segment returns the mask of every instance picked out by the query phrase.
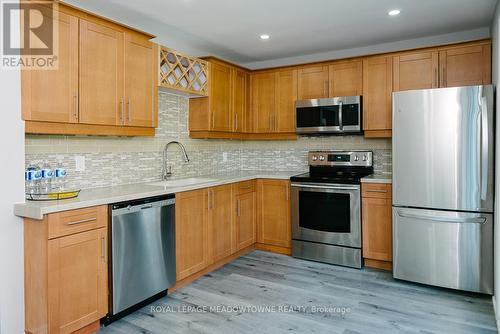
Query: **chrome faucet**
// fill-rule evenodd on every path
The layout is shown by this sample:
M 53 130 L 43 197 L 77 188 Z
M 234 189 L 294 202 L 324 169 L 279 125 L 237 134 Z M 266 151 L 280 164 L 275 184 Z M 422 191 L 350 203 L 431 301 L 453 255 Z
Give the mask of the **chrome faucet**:
M 188 163 L 190 160 L 188 156 L 185 148 L 180 142 L 176 141 L 171 141 L 165 145 L 163 152 L 163 157 L 162 176 L 163 180 L 167 180 L 168 178 L 172 176 L 172 166 L 168 165 L 167 156 L 168 147 L 172 144 L 176 144 L 181 148 L 184 158 L 184 162 Z

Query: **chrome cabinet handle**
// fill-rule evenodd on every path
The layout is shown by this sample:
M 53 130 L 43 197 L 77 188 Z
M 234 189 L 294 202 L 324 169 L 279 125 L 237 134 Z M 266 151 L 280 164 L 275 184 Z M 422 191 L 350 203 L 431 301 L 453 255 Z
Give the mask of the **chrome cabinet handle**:
M 76 120 L 80 119 L 79 118 L 79 96 L 76 92 L 76 94 L 74 94 L 75 105 L 74 110 L 74 115 Z
M 212 194 L 212 208 L 215 208 L 215 195 L 214 190 L 211 190 Z
M 130 121 L 132 120 L 131 105 L 131 100 L 129 97 L 128 102 L 128 120 Z
M 276 131 L 278 130 L 278 126 L 277 119 L 276 115 L 272 116 L 274 117 L 274 130 Z
M 240 217 L 241 215 L 241 208 L 240 199 L 238 199 L 237 202 L 237 216 Z
M 236 112 L 235 117 L 235 129 L 237 132 L 238 128 L 238 115 Z
M 120 102 L 121 108 L 121 113 L 120 118 L 122 125 L 124 122 L 124 97 L 122 97 Z
M 483 94 L 482 87 L 480 93 L 482 95 L 479 100 L 480 102 L 481 114 L 480 112 L 481 122 L 481 173 L 481 199 L 486 201 L 488 190 L 488 181 L 489 159 L 489 141 L 488 137 L 489 135 L 488 131 L 489 127 L 488 113 L 488 109 L 487 100 Z
M 418 219 L 438 222 L 461 223 L 470 223 L 483 224 L 486 222 L 486 218 L 484 217 L 468 218 L 457 218 L 447 217 L 431 216 L 409 213 L 405 213 L 401 210 L 397 210 L 397 212 L 398 216 L 408 218 L 413 218 Z
M 327 97 L 327 80 L 325 80 L 324 83 L 324 97 Z
M 209 209 L 211 209 L 211 204 L 210 206 L 211 201 L 210 200 L 211 192 L 209 191 L 207 191 L 207 209 L 211 210 Z
M 68 222 L 66 222 L 66 225 L 75 225 L 88 222 L 94 221 L 98 220 L 97 219 L 95 216 L 94 218 L 90 218 L 76 221 Z
M 434 71 L 434 79 L 435 87 L 439 86 L 438 85 L 438 71 L 437 66 Z
M 340 130 L 343 130 L 343 113 L 342 108 L 343 104 L 340 100 L 339 105 L 339 126 Z

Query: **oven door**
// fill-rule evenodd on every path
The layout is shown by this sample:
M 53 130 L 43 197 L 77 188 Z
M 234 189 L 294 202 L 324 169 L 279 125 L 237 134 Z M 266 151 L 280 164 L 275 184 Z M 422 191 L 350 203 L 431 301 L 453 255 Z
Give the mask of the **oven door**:
M 360 221 L 360 185 L 328 184 L 306 183 L 293 183 L 291 188 L 292 220 L 292 237 L 296 240 L 308 241 L 329 244 L 360 248 L 361 246 Z

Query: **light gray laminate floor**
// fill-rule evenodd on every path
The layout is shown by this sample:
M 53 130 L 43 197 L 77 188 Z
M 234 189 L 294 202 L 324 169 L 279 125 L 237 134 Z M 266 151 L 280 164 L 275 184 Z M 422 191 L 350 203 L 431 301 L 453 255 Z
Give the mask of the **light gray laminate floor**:
M 262 251 L 253 251 L 160 300 L 102 329 L 99 334 L 166 333 L 340 333 L 348 334 L 361 333 L 496 333 L 496 328 L 491 297 L 454 291 L 394 280 L 390 273 L 368 269 L 359 270 L 306 261 Z M 267 312 L 274 306 L 274 313 L 266 312 L 255 312 L 258 305 L 267 307 Z M 286 309 L 279 310 L 279 305 L 294 306 L 296 310 Z M 338 307 L 336 309 L 319 309 L 320 306 Z M 219 311 L 208 309 L 209 305 L 219 307 Z

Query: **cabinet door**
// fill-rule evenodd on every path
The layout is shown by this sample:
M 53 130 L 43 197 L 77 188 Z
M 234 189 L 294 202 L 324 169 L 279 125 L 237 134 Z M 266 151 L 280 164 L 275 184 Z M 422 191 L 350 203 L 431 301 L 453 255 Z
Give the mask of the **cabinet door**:
M 154 127 L 157 123 L 157 70 L 158 72 L 157 61 L 158 56 L 156 46 L 146 38 L 137 36 L 130 34 L 125 34 L 125 60 L 124 75 L 125 85 L 125 101 L 126 105 L 125 110 L 124 121 L 125 125 L 144 127 Z
M 393 86 L 394 91 L 399 91 L 419 89 L 423 89 L 438 88 L 438 51 L 434 52 L 420 52 L 396 56 L 393 59 Z
M 209 251 L 208 218 L 208 189 L 201 189 L 176 194 L 176 208 L 175 212 L 176 220 L 176 269 L 177 281 L 178 281 L 205 268 L 210 264 Z
M 327 98 L 329 93 L 328 90 L 329 70 L 328 66 L 312 66 L 310 67 L 302 68 L 298 70 L 298 100 L 311 99 L 323 98 Z
M 290 193 L 290 183 L 286 180 L 272 180 L 264 179 L 258 181 L 258 200 L 259 210 L 258 233 L 258 242 L 265 244 L 283 247 L 291 247 Z
M 232 239 L 233 215 L 232 194 L 231 185 L 224 185 L 221 186 L 210 188 L 211 196 L 210 231 L 212 243 L 211 248 L 213 261 L 215 262 L 232 254 Z
M 232 111 L 231 98 L 232 93 L 231 86 L 231 67 L 213 62 L 210 65 L 210 81 L 211 79 L 209 96 L 210 110 L 210 120 L 211 130 L 220 131 L 231 131 L 232 123 L 232 116 L 231 109 Z
M 362 61 L 357 61 L 353 62 L 343 62 L 335 63 L 329 66 L 329 97 L 348 96 L 355 96 L 362 95 Z
M 367 57 L 363 62 L 363 107 L 364 131 L 379 130 L 390 130 L 392 126 L 392 57 L 388 56 Z
M 256 192 L 249 192 L 242 194 L 236 196 L 236 209 L 235 228 L 236 250 L 237 251 L 254 244 L 256 240 Z
M 246 119 L 247 105 L 248 78 L 248 74 L 244 71 L 238 69 L 234 69 L 233 72 L 233 126 L 232 128 L 233 132 L 244 132 Z
M 364 198 L 362 200 L 362 223 L 363 257 L 376 260 L 385 261 L 392 261 L 392 229 L 391 206 L 391 199 L 385 198 Z
M 53 239 L 48 241 L 48 301 L 49 333 L 71 333 L 105 316 L 108 312 L 107 255 L 107 227 Z
M 116 125 L 123 124 L 125 107 L 123 77 L 124 62 L 123 41 L 123 32 L 101 25 L 83 20 L 80 20 L 80 117 L 80 123 L 104 125 Z
M 265 72 L 251 75 L 251 104 L 254 121 L 254 131 L 258 133 L 269 133 L 273 131 L 274 127 L 275 106 L 276 90 L 276 72 Z
M 491 83 L 491 44 L 479 45 L 448 49 L 440 52 L 439 58 L 441 73 L 441 78 L 440 87 L 448 87 L 489 84 Z
M 295 122 L 295 102 L 297 99 L 297 70 L 289 70 L 287 71 L 278 71 L 276 78 L 276 112 L 274 128 L 276 132 L 281 132 L 288 133 L 296 131 Z
M 22 70 L 22 96 L 23 118 L 25 120 L 54 122 L 71 123 L 78 123 L 78 117 L 78 18 L 62 13 L 58 13 L 58 20 L 52 19 L 52 13 L 46 13 L 43 10 L 44 19 L 50 20 L 54 20 L 54 24 L 58 25 L 59 33 L 59 50 L 57 62 L 58 66 L 57 70 Z

